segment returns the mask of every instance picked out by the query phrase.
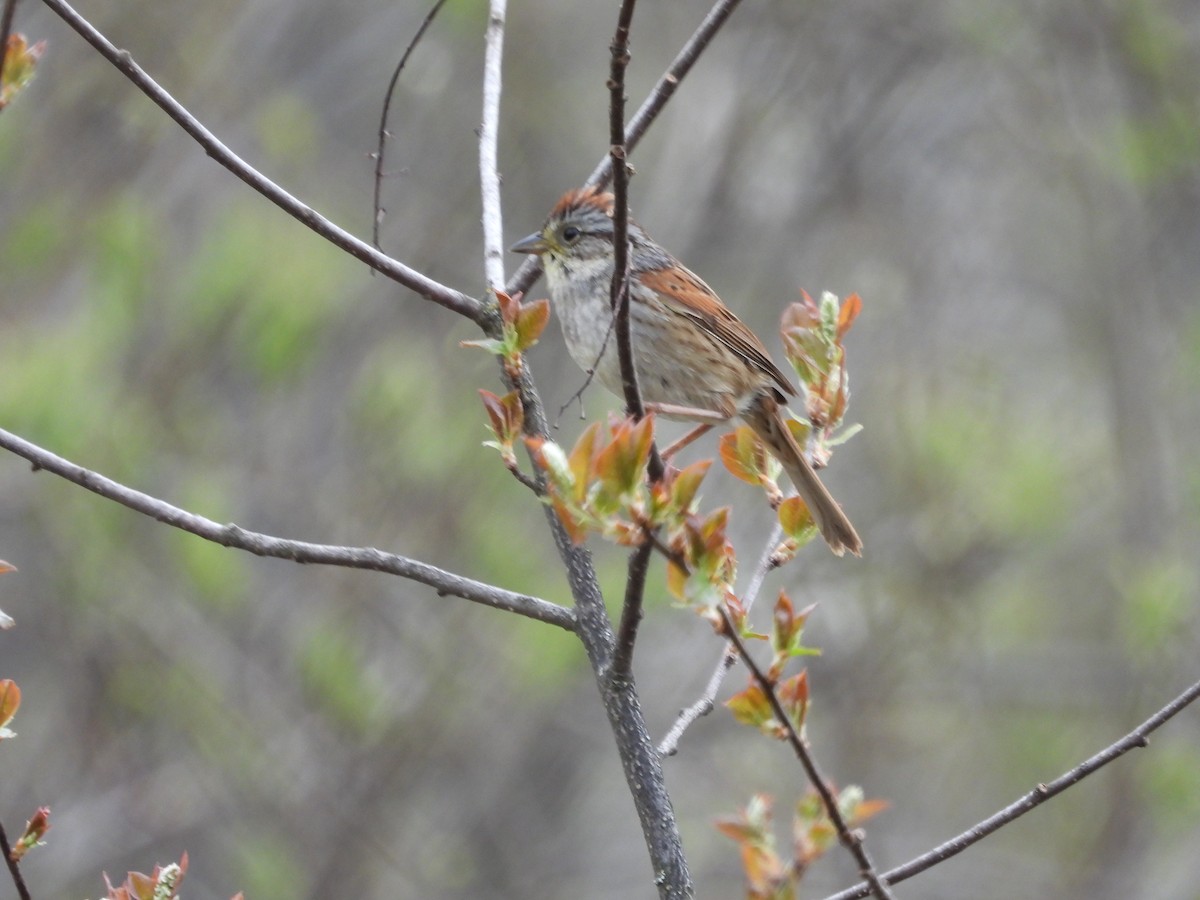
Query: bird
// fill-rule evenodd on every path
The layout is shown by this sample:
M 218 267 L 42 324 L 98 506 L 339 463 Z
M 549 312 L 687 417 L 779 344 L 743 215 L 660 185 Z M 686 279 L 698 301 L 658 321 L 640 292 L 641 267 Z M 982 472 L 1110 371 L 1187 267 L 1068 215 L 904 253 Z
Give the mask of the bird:
M 631 220 L 628 224 L 628 251 L 630 343 L 642 398 L 648 409 L 668 418 L 713 425 L 740 417 L 758 436 L 787 473 L 830 549 L 839 556 L 847 552 L 861 556 L 862 542 L 846 514 L 824 486 L 785 422 L 786 399 L 797 396 L 797 389 L 772 360 L 762 341 L 723 303 L 714 290 Z M 575 362 L 615 395 L 624 395 L 611 303 L 611 283 L 614 265 L 614 195 L 591 186 L 565 192 L 552 209 L 540 230 L 516 242 L 510 251 L 539 256 L 568 351 Z

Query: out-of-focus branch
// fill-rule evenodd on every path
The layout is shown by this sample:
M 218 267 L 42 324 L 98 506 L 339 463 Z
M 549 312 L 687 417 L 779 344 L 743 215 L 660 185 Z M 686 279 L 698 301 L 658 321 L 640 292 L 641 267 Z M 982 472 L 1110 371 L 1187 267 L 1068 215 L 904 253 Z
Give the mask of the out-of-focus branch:
M 235 154 L 143 70 L 127 51 L 119 49 L 64 0 L 42 0 L 45 4 L 88 42 L 200 144 L 211 157 L 252 188 L 319 235 L 369 266 L 429 300 L 479 323 L 486 321 L 486 308 L 481 302 L 438 282 L 377 250 L 325 218 L 248 164 Z
M 693 704 L 681 711 L 676 720 L 658 746 L 658 753 L 664 757 L 674 755 L 678 750 L 678 744 L 684 733 L 696 720 L 711 713 L 715 706 L 715 698 L 726 675 L 738 659 L 736 647 L 727 641 L 725 649 L 701 695 Z M 747 612 L 753 607 L 767 574 L 774 566 L 772 561 L 775 548 L 783 536 L 782 526 L 776 524 L 767 541 L 750 582 L 740 598 Z
M 657 82 L 630 121 L 626 130 L 627 149 L 632 150 L 638 143 L 696 62 L 741 0 L 718 0 Z M 609 155 L 602 159 L 587 180 L 586 185 L 602 185 L 612 177 L 613 158 Z
M 497 152 L 500 104 L 502 88 L 502 65 L 506 7 L 505 0 L 491 0 L 485 39 L 482 118 L 479 134 L 479 156 L 485 274 L 489 289 L 493 291 L 503 288 L 505 279 L 502 216 Z
M 381 199 L 386 142 L 389 135 L 387 124 L 391 103 L 399 77 L 413 51 L 444 4 L 447 0 L 436 0 L 403 53 L 389 81 L 381 111 L 380 123 L 377 136 L 377 148 L 375 154 L 375 161 L 373 199 L 374 210 L 372 240 L 374 247 L 381 252 L 380 239 L 380 229 L 385 213 Z
M 866 882 L 867 893 L 881 900 L 894 900 L 886 883 L 876 872 L 869 858 L 860 833 L 850 829 L 840 811 L 837 799 L 821 774 L 804 740 L 797 731 L 779 699 L 774 683 L 761 670 L 748 651 L 723 605 L 717 606 L 726 634 L 771 706 L 775 718 L 785 730 L 787 738 L 802 766 L 808 779 L 820 797 L 827 813 L 836 830 L 840 841 L 854 857 Z
M 717 0 L 704 19 L 673 60 L 629 123 L 626 132 L 626 153 L 634 148 L 674 93 L 679 84 L 737 6 L 742 0 Z M 536 256 L 529 256 L 509 281 L 507 289 L 510 294 L 527 291 L 542 273 Z M 586 181 L 588 185 L 600 186 L 608 182 L 611 175 L 611 156 L 606 154 Z
M 12 859 L 11 853 L 12 849 L 2 825 L 0 823 L 0 852 L 3 856 L 20 900 L 33 900 L 20 870 L 18 862 Z
M 1039 785 L 1013 803 L 955 837 L 924 854 L 883 874 L 883 878 L 894 885 L 954 856 L 1120 757 L 1130 750 L 1148 746 L 1148 736 L 1200 697 L 1200 683 L 1198 681 L 1125 736 L 1053 781 Z M 869 886 L 864 883 L 830 896 L 825 900 L 854 900 L 870 895 Z
M 0 428 L 0 446 L 32 463 L 35 470 L 44 469 L 104 497 L 164 523 L 221 545 L 263 556 L 310 564 L 320 564 L 377 571 L 395 575 L 427 585 L 442 595 L 458 596 L 490 607 L 515 613 L 572 631 L 576 628 L 574 612 L 538 598 L 509 591 L 446 571 L 425 563 L 373 548 L 328 545 L 290 540 L 245 530 L 234 524 L 221 524 L 135 490 L 75 464 Z

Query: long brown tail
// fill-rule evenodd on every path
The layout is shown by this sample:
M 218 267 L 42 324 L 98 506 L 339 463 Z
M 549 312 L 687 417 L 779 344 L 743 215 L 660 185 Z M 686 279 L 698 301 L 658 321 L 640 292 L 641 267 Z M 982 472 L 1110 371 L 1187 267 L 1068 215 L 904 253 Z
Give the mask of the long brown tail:
M 835 554 L 841 556 L 847 551 L 861 557 L 862 542 L 848 518 L 817 476 L 783 419 L 777 402 L 764 392 L 743 414 L 744 419 L 781 463 L 799 494 L 808 507 L 822 536 Z

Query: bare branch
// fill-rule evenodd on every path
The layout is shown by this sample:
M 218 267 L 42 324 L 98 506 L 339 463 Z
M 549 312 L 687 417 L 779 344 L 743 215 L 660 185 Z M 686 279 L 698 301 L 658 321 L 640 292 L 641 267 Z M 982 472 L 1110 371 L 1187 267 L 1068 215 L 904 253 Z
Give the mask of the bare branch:
M 610 679 L 627 679 L 632 668 L 633 651 L 643 614 L 644 590 L 650 559 L 655 546 L 648 540 L 630 554 L 627 569 L 626 591 L 617 633 L 612 665 L 608 675 Z
M 447 0 L 436 0 L 403 53 L 390 79 L 382 106 L 375 159 L 373 206 L 374 206 L 372 241 L 374 247 L 382 252 L 380 244 L 380 227 L 385 214 L 381 198 L 386 141 L 388 136 L 387 121 L 393 96 L 400 75 L 413 51 L 444 4 Z
M 645 414 L 639 389 L 631 344 L 629 304 L 630 300 L 628 218 L 628 173 L 624 115 L 625 104 L 624 75 L 630 58 L 628 41 L 636 0 L 622 0 L 611 51 L 610 77 L 607 85 L 610 92 L 609 114 L 611 167 L 614 174 L 612 186 L 614 197 L 613 234 L 614 266 L 610 286 L 611 306 L 614 311 L 617 348 L 627 414 L 640 421 Z M 657 460 L 658 474 L 651 477 L 661 478 L 662 470 L 661 460 Z
M 482 121 L 479 136 L 479 153 L 485 273 L 489 289 L 493 291 L 503 288 L 505 279 L 503 233 L 497 146 L 498 141 L 499 111 L 502 87 L 502 66 L 506 5 L 505 0 L 491 0 L 487 27 L 484 65 Z
M 866 882 L 867 892 L 881 900 L 894 900 L 885 882 L 876 872 L 869 858 L 860 832 L 850 829 L 841 813 L 836 798 L 821 774 L 806 744 L 797 731 L 779 699 L 773 682 L 764 674 L 748 651 L 722 604 L 717 609 L 721 617 L 726 634 L 770 704 L 775 718 L 785 730 L 786 735 L 810 782 L 818 793 L 841 842 L 854 857 Z
M 954 856 L 1110 763 L 1130 750 L 1148 746 L 1148 736 L 1200 697 L 1200 683 L 1198 681 L 1125 736 L 1050 783 L 1040 784 L 1013 803 L 964 832 L 924 854 L 883 874 L 883 878 L 894 885 Z M 869 895 L 867 884 L 860 884 L 831 896 L 825 900 L 853 900 Z
M 673 756 L 678 750 L 678 744 L 684 733 L 696 720 L 711 713 L 715 706 L 715 698 L 727 673 L 737 661 L 738 655 L 732 642 L 727 642 L 721 657 L 700 697 L 690 706 L 683 710 L 658 746 L 660 756 Z M 775 567 L 773 561 L 774 549 L 782 537 L 782 527 L 777 522 L 767 541 L 750 582 L 740 599 L 748 613 L 753 606 L 768 572 Z
M 612 44 L 609 87 L 610 95 L 610 158 L 613 162 L 614 215 L 613 220 L 614 266 L 610 289 L 620 370 L 627 413 L 639 422 L 645 415 L 632 348 L 630 313 L 630 243 L 628 237 L 628 176 L 625 124 L 625 73 L 629 60 L 629 37 L 636 0 L 623 0 Z M 632 552 L 628 565 L 626 590 L 610 678 L 623 679 L 629 675 L 638 628 L 643 614 L 644 590 L 652 546 L 648 541 Z M 646 476 L 652 481 L 662 480 L 666 470 L 656 447 L 652 443 Z
M 688 40 L 659 80 L 630 122 L 626 131 L 626 153 L 634 149 L 704 50 L 712 40 L 741 0 L 717 0 L 698 28 Z M 506 285 L 510 294 L 528 291 L 541 274 L 541 266 L 536 256 L 529 256 Z M 599 186 L 608 182 L 611 174 L 611 157 L 606 153 L 585 184 Z
M 1 823 L 0 826 L 0 853 L 2 853 L 20 900 L 31 900 L 31 895 L 25 882 L 18 863 L 12 859 L 10 843 Z
M 128 487 L 77 465 L 0 428 L 0 446 L 32 463 L 35 470 L 43 469 L 140 513 L 223 546 L 246 551 L 261 556 L 290 560 L 298 563 L 319 564 L 371 570 L 392 574 L 430 586 L 441 595 L 454 595 L 494 608 L 515 613 L 572 631 L 576 628 L 573 611 L 538 598 L 509 591 L 442 570 L 422 562 L 372 548 L 327 545 L 290 540 L 245 530 L 233 524 L 223 525 Z
M 712 40 L 741 0 L 718 0 L 660 78 L 628 124 L 626 131 L 627 150 L 632 150 L 639 142 L 697 60 Z M 606 155 L 600 162 L 586 181 L 588 185 L 604 185 L 612 176 L 612 155 Z
M 119 49 L 63 0 L 42 0 L 48 6 L 141 90 L 202 146 L 211 157 L 252 188 L 320 236 L 376 270 L 422 296 L 450 310 L 481 324 L 487 321 L 486 308 L 481 302 L 444 285 L 384 254 L 347 232 L 306 205 L 245 162 L 222 143 L 184 107 L 159 85 L 136 63 L 128 52 Z

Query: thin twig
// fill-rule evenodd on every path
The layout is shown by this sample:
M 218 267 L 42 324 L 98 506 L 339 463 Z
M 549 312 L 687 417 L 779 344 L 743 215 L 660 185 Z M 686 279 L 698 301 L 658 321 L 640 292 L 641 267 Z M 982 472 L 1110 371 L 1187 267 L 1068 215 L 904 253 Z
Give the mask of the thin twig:
M 435 589 L 439 595 L 453 595 L 494 608 L 512 612 L 569 630 L 575 631 L 575 617 L 571 610 L 538 598 L 509 591 L 446 571 L 422 562 L 373 548 L 329 545 L 290 540 L 245 530 L 235 524 L 221 524 L 170 504 L 90 471 L 0 428 L 0 446 L 32 463 L 35 470 L 44 469 L 104 497 L 166 524 L 224 546 L 263 556 L 310 564 L 320 564 L 384 572 L 422 583 Z
M 2 824 L 0 824 L 0 853 L 2 853 L 15 886 L 20 900 L 32 900 L 31 895 L 21 873 L 18 862 L 12 859 L 11 848 Z
M 741 0 L 718 0 L 673 60 L 628 124 L 626 131 L 626 153 L 632 151 L 675 92 L 679 85 Z M 541 274 L 541 267 L 537 257 L 530 255 L 509 280 L 507 291 L 511 294 L 528 291 Z M 611 172 L 611 157 L 606 153 L 587 181 L 587 185 L 600 186 L 608 182 Z
M 512 476 L 521 484 L 539 497 L 545 496 L 546 491 L 544 483 L 536 477 L 527 474 L 520 469 L 518 465 L 514 464 L 506 467 Z
M 393 96 L 400 75 L 413 51 L 444 4 L 447 0 L 436 0 L 403 53 L 390 79 L 382 106 L 375 158 L 373 205 L 374 210 L 372 240 L 373 246 L 381 252 L 380 239 L 380 228 L 385 214 L 381 198 L 386 140 L 389 135 L 387 128 L 387 121 Z
M 695 63 L 741 0 L 718 0 L 660 78 L 630 121 L 626 129 L 627 150 L 632 150 L 639 142 Z M 589 185 L 602 186 L 612 177 L 612 158 L 607 154 L 598 164 L 585 183 Z
M 625 105 L 624 78 L 630 57 L 629 36 L 636 0 L 622 0 L 613 42 L 610 46 L 611 56 L 610 75 L 607 85 L 610 93 L 609 114 L 610 158 L 612 162 L 614 203 L 613 230 L 614 264 L 610 289 L 611 306 L 614 312 L 617 348 L 627 414 L 640 422 L 645 414 L 639 390 L 637 372 L 634 364 L 630 332 L 630 309 L 628 210 L 628 173 L 624 115 Z
M 876 872 L 867 852 L 860 833 L 849 828 L 838 806 L 837 799 L 821 774 L 804 740 L 797 731 L 779 699 L 773 682 L 767 678 L 748 651 L 723 605 L 718 605 L 717 609 L 721 617 L 726 634 L 771 706 L 776 719 L 784 729 L 787 737 L 810 782 L 819 795 L 827 813 L 836 830 L 840 841 L 854 857 L 868 886 L 868 893 L 881 900 L 892 900 L 893 896 L 885 883 Z
M 502 88 L 502 66 L 506 8 L 505 0 L 491 0 L 485 42 L 482 119 L 479 134 L 479 156 L 485 274 L 489 291 L 502 290 L 505 280 L 502 214 L 497 146 L 498 142 L 499 112 Z
M 629 37 L 636 0 L 622 0 L 612 45 L 609 84 L 610 95 L 610 157 L 613 162 L 614 217 L 613 222 L 614 266 L 610 289 L 611 304 L 614 314 L 616 341 L 627 414 L 639 422 L 645 415 L 634 359 L 631 335 L 630 246 L 628 234 L 628 176 L 625 125 L 625 72 L 629 62 Z M 644 593 L 652 546 L 649 540 L 632 552 L 628 565 L 625 595 L 610 678 L 627 678 L 631 669 L 634 646 L 643 613 Z M 665 467 L 656 447 L 652 442 L 647 471 L 648 480 L 659 481 L 664 477 Z
M 661 756 L 673 756 L 678 750 L 678 744 L 684 733 L 696 720 L 711 713 L 715 706 L 715 698 L 726 675 L 738 659 L 736 648 L 728 642 L 702 694 L 693 704 L 681 711 L 678 717 L 660 743 L 657 749 Z M 782 527 L 777 522 L 767 541 L 750 582 L 740 598 L 747 612 L 753 607 L 766 576 L 775 566 L 773 560 L 775 547 L 782 537 Z
M 1200 683 L 1198 681 L 1125 736 L 1051 782 L 1039 785 L 1013 803 L 957 836 L 914 859 L 884 873 L 882 877 L 892 884 L 905 880 L 954 856 L 1120 757 L 1130 750 L 1148 746 L 1148 736 L 1200 697 Z M 825 900 L 855 900 L 869 895 L 867 884 L 860 884 L 831 896 Z
M 420 295 L 450 310 L 481 324 L 488 320 L 486 307 L 480 301 L 446 286 L 388 256 L 334 224 L 262 174 L 236 155 L 142 69 L 127 51 L 120 50 L 90 23 L 63 0 L 43 0 L 44 4 L 57 14 L 199 143 L 211 157 L 241 180 L 326 240 L 385 275 Z

